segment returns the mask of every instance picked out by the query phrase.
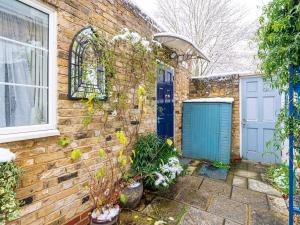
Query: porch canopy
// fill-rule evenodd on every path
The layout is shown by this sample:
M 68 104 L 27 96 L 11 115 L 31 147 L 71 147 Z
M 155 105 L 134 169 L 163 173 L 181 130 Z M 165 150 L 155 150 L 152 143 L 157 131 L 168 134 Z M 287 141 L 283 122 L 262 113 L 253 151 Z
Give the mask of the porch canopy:
M 162 32 L 164 33 L 158 33 L 154 35 L 154 40 L 158 41 L 159 42 L 163 45 L 175 52 L 178 56 L 181 56 L 183 60 L 198 59 L 203 59 L 209 62 L 209 59 L 200 51 L 199 47 L 186 37 L 177 34 L 166 32 Z

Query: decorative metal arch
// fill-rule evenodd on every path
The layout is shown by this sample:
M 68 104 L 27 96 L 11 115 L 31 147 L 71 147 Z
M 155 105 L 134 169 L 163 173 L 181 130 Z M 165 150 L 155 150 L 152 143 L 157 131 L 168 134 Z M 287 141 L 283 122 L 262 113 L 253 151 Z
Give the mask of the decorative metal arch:
M 92 94 L 96 94 L 96 98 L 100 100 L 107 100 L 106 87 L 106 82 L 105 69 L 102 65 L 101 67 L 99 58 L 101 57 L 102 53 L 97 47 L 95 39 L 97 37 L 92 27 L 87 27 L 80 30 L 74 37 L 71 45 L 69 51 L 69 66 L 68 97 L 73 100 L 78 99 L 85 99 Z

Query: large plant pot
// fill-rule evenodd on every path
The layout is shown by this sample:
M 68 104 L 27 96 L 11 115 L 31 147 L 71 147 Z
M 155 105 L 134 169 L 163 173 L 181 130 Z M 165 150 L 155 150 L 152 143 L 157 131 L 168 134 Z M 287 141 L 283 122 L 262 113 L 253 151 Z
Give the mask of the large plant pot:
M 90 225 L 117 225 L 119 218 L 121 210 L 119 208 L 119 212 L 113 217 L 109 220 L 98 220 L 97 218 L 93 218 L 93 217 L 92 215 L 90 219 L 91 219 Z
M 130 185 L 123 190 L 123 193 L 126 197 L 126 199 L 124 203 L 121 203 L 121 205 L 123 208 L 132 209 L 136 208 L 140 202 L 143 194 L 143 183 L 141 182 L 137 182 L 131 185 Z

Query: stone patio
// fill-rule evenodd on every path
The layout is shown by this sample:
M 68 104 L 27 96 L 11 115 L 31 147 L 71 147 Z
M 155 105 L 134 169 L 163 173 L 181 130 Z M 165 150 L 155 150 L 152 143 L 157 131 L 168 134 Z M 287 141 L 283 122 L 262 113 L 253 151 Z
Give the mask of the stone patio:
M 156 193 L 146 191 L 143 199 L 139 207 L 134 211 L 123 210 L 120 220 L 120 224 L 133 225 L 140 225 L 152 224 L 156 221 L 162 220 L 168 224 L 189 225 L 239 225 L 243 224 L 250 225 L 285 225 L 289 222 L 287 217 L 288 213 L 285 202 L 278 191 L 264 181 L 264 172 L 267 167 L 257 164 L 242 162 L 232 166 L 227 177 L 226 181 L 215 180 L 206 177 L 198 176 L 196 170 L 202 162 L 194 160 L 189 163 L 188 175 L 179 178 L 178 182 L 165 191 Z

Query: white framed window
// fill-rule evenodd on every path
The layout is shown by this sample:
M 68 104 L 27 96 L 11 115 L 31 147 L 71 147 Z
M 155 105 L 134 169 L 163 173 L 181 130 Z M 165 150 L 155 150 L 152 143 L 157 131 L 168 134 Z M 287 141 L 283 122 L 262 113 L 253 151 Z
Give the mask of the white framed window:
M 0 0 L 0 143 L 21 140 L 57 135 L 60 134 L 56 128 L 57 83 L 56 46 L 56 12 L 46 5 L 34 0 Z

